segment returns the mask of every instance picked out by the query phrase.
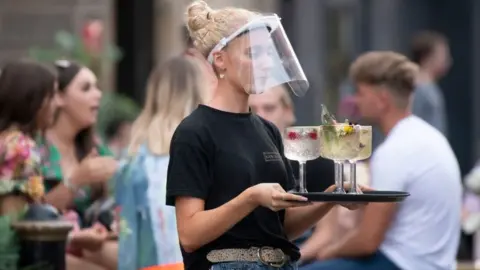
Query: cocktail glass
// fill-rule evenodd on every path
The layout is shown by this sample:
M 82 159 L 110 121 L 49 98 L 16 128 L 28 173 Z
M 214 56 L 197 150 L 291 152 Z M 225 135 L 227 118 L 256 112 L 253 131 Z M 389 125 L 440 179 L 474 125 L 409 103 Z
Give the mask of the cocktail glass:
M 302 127 L 290 127 L 286 129 L 286 135 L 284 139 L 284 151 L 285 157 L 291 160 L 295 160 L 299 162 L 299 182 L 297 186 L 299 187 L 298 191 L 302 193 L 307 193 L 305 170 L 307 161 L 316 159 L 320 156 L 319 127 L 309 126 Z
M 321 157 L 333 160 L 335 165 L 335 182 L 336 188 L 334 193 L 345 193 L 343 182 L 343 163 L 356 157 L 357 157 L 360 150 L 360 142 L 359 138 L 360 132 L 357 126 L 344 123 L 338 123 L 340 124 L 328 125 L 324 125 L 320 126 Z
M 362 189 L 357 188 L 356 167 L 356 161 L 368 159 L 371 155 L 372 151 L 372 126 L 357 126 L 360 131 L 359 142 L 359 146 L 360 150 L 357 157 L 348 160 L 350 165 L 350 180 L 351 186 L 348 194 L 363 194 Z

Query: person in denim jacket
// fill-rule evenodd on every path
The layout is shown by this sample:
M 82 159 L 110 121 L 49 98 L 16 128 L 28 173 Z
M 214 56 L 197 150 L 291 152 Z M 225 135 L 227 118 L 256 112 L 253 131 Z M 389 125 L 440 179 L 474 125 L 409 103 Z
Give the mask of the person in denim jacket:
M 166 178 L 169 159 L 168 154 L 172 135 L 178 124 L 200 104 L 203 96 L 206 92 L 206 85 L 202 80 L 202 71 L 194 57 L 180 56 L 170 60 L 153 72 L 150 77 L 147 89 L 147 98 L 142 112 L 133 125 L 131 141 L 129 148 L 129 156 L 116 178 L 115 191 L 116 202 L 120 208 L 120 227 L 119 270 L 153 269 L 172 270 L 183 269 L 183 261 L 178 238 L 175 213 L 175 208 L 166 205 Z

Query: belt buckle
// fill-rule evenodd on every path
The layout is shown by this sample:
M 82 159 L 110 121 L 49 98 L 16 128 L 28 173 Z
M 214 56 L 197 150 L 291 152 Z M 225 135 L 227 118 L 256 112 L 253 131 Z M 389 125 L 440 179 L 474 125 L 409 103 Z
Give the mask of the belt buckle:
M 271 247 L 262 247 L 258 249 L 258 251 L 257 255 L 260 262 L 266 265 L 276 268 L 280 268 L 284 266 L 287 260 L 287 259 L 284 253 L 282 251 L 282 257 L 280 262 L 267 262 L 267 261 L 263 259 L 262 252 L 268 250 L 272 250 L 274 251 L 275 249 Z

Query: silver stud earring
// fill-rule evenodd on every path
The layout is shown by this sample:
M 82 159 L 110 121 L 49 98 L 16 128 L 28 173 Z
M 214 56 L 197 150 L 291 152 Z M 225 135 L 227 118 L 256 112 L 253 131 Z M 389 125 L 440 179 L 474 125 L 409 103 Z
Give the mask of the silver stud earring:
M 222 79 L 226 76 L 222 73 L 220 75 L 219 73 L 219 78 Z

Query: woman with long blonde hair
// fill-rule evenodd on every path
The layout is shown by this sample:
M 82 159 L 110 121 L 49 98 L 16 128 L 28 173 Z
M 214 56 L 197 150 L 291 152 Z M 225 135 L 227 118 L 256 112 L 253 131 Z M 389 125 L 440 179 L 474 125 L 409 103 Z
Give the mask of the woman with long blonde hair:
M 169 162 L 168 154 L 173 133 L 182 120 L 192 112 L 201 102 L 207 88 L 202 71 L 198 63 L 194 58 L 181 56 L 171 59 L 151 74 L 147 88 L 147 94 L 143 110 L 133 125 L 132 130 L 131 142 L 128 149 L 129 157 L 127 163 L 119 173 L 116 183 L 116 200 L 120 207 L 120 235 L 119 270 L 141 269 L 147 267 L 155 267 L 155 269 L 183 269 L 182 256 L 178 241 L 174 208 L 165 204 L 167 166 Z
M 145 105 L 142 112 L 133 125 L 131 142 L 129 146 L 129 154 L 134 154 L 142 144 L 147 143 L 149 149 L 153 154 L 160 155 L 168 154 L 170 145 L 171 138 L 178 124 L 196 108 L 201 101 L 201 97 L 204 91 L 204 85 L 198 63 L 194 60 L 187 57 L 178 57 L 169 61 L 159 69 L 153 72 L 149 80 Z

